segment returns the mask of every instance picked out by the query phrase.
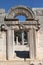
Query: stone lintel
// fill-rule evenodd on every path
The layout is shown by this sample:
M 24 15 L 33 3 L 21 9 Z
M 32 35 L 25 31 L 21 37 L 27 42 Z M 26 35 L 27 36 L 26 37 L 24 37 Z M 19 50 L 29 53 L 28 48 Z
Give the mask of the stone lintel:
M 38 19 L 30 18 L 28 19 L 25 20 L 27 21 L 38 21 Z
M 5 17 L 4 20 L 5 21 L 18 21 L 18 19 L 10 19 L 9 17 L 9 19 Z
M 25 26 L 21 28 L 21 25 L 19 28 L 19 24 L 18 26 L 14 27 L 16 26 L 9 27 L 11 26 L 7 27 L 5 25 L 4 29 L 3 27 L 1 27 L 1 31 L 7 31 L 8 29 L 9 28 L 16 31 L 20 30 L 24 30 L 27 31 L 31 29 L 31 26 L 37 31 L 41 28 L 40 27 L 31 25 L 30 26 L 26 27 Z

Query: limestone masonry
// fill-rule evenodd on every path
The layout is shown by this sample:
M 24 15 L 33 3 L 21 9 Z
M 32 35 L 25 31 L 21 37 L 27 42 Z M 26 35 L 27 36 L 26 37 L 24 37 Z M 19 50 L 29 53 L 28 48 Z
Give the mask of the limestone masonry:
M 36 65 L 40 64 L 38 65 L 43 65 L 43 8 L 35 8 L 29 9 L 31 8 L 24 6 L 19 6 L 21 5 L 14 7 L 13 7 L 9 10 L 10 11 L 6 13 L 5 10 L 6 9 L 0 9 L 0 65 L 24 65 L 22 64 L 27 65 L 33 65 L 38 64 Z M 19 16 L 20 15 L 25 16 L 26 20 L 25 21 L 21 21 L 15 17 Z

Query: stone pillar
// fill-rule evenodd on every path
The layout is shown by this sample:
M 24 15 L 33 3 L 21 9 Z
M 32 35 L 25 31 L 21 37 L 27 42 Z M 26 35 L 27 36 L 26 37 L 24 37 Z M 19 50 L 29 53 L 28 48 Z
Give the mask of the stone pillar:
M 18 46 L 18 36 L 16 36 L 16 43 Z
M 9 60 L 13 59 L 13 30 L 9 29 L 8 31 L 7 29 L 7 51 L 6 49 L 7 53 L 7 59 L 11 59 Z
M 36 50 L 35 39 L 35 29 L 32 27 L 29 31 L 28 35 L 29 37 L 28 36 L 29 40 L 28 42 L 30 45 L 30 58 L 33 59 L 36 57 Z
M 15 34 L 14 36 L 14 30 L 12 30 L 13 39 L 12 37 L 13 41 L 13 60 L 16 56 L 15 49 L 15 38 L 14 40 L 15 36 L 14 38 Z
M 22 31 L 22 43 L 24 46 L 24 31 Z
M 29 39 L 29 29 L 27 32 L 27 38 L 28 46 L 30 46 Z
M 15 46 L 15 33 L 14 35 L 15 31 L 13 29 L 13 43 Z

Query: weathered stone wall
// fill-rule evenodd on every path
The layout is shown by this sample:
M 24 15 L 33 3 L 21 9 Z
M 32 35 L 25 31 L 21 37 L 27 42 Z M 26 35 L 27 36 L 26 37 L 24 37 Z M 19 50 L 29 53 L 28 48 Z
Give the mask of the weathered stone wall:
M 37 9 L 34 8 L 33 10 L 35 14 L 35 19 L 38 19 L 40 24 L 40 28 L 38 32 L 36 32 L 36 58 L 39 59 L 43 59 L 43 8 L 41 9 L 39 9 L 35 8 Z M 5 32 L 1 32 L 0 30 L 0 60 L 6 60 L 6 33 Z M 2 9 L 0 9 L 0 25 L 4 23 L 5 23 L 4 20 L 5 15 L 8 15 L 4 12 L 6 11 Z
M 8 61 L 10 60 L 6 61 L 0 61 L 0 65 L 43 65 L 43 61 L 42 61 L 38 60 L 40 61 L 34 60 L 26 60 L 28 61 L 20 60 Z
M 0 30 L 0 60 L 6 60 L 6 33 L 5 32 L 1 32 Z
M 43 59 L 43 8 L 33 8 L 33 10 L 35 14 L 36 17 L 35 18 L 39 20 L 40 26 L 40 28 L 37 34 L 36 33 L 37 38 L 36 49 L 36 54 L 38 59 Z
M 5 9 L 0 9 L 0 27 L 2 23 L 3 25 L 4 23 L 4 19 L 5 15 L 8 15 L 5 13 Z

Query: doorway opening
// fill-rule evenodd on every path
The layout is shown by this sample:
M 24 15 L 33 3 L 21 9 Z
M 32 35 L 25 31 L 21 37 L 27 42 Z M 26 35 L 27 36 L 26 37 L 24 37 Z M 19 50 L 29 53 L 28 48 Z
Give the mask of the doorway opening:
M 14 52 L 16 53 L 16 57 L 20 58 L 24 58 L 25 59 L 30 58 L 30 53 L 28 43 L 27 36 L 27 32 L 24 30 L 19 30 L 15 32 L 14 31 L 14 35 L 15 41 L 14 39 L 15 43 L 15 51 Z

